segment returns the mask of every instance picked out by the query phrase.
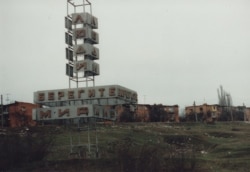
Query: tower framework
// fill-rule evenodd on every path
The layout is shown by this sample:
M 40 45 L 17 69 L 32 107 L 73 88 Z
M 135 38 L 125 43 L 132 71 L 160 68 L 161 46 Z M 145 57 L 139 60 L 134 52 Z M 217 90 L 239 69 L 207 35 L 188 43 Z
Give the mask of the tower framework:
M 100 74 L 99 64 L 95 61 L 99 59 L 99 49 L 95 45 L 99 43 L 99 34 L 94 30 L 98 28 L 98 19 L 92 15 L 92 4 L 87 0 L 67 0 L 67 14 L 65 18 L 65 27 L 67 30 L 65 33 L 65 43 L 67 44 L 66 51 L 66 57 L 67 61 L 66 68 L 66 74 L 69 78 L 69 88 L 72 88 L 72 82 L 74 82 L 76 87 L 85 86 L 80 83 L 85 83 L 87 88 L 91 82 L 93 87 L 95 84 L 95 76 Z

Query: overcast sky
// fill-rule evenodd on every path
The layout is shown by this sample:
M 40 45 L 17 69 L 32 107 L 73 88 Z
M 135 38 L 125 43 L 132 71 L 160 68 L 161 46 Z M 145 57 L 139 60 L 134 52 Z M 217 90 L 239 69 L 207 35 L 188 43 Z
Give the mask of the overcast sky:
M 217 90 L 221 84 L 231 95 L 235 106 L 242 105 L 250 106 L 250 81 L 249 77 L 250 71 L 250 0 L 125 0 L 90 0 L 92 4 L 92 11 L 99 21 L 99 30 L 100 42 L 97 46 L 100 50 L 100 60 L 96 61 L 100 66 L 100 76 L 96 76 L 96 86 L 117 84 L 128 88 L 137 91 L 139 103 L 172 105 L 177 103 L 181 108 L 192 105 L 195 100 L 197 104 L 218 104 Z M 1 23 L 0 32 L 1 71 L 0 78 L 0 94 L 4 95 L 4 102 L 8 94 L 11 101 L 20 101 L 33 102 L 33 91 L 68 88 L 68 78 L 65 74 L 65 67 L 66 61 L 65 57 L 64 18 L 66 14 L 66 0 L 0 0 L 0 19 Z

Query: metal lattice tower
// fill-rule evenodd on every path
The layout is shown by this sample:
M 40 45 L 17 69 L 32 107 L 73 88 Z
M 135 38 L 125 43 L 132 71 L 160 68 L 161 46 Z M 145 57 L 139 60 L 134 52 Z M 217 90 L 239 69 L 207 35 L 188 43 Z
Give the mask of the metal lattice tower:
M 76 88 L 80 87 L 80 83 L 86 83 L 87 88 L 90 81 L 94 87 L 95 85 L 95 76 L 99 75 L 99 64 L 94 61 L 99 59 L 99 49 L 93 45 L 99 43 L 99 34 L 93 30 L 98 28 L 98 22 L 97 18 L 92 15 L 92 8 L 91 3 L 87 0 L 67 0 L 67 15 L 65 18 L 65 27 L 67 30 L 65 34 L 65 41 L 67 45 L 66 50 L 66 57 L 68 61 L 66 65 L 66 74 L 69 78 L 69 88 L 71 88 L 71 82 L 76 82 Z

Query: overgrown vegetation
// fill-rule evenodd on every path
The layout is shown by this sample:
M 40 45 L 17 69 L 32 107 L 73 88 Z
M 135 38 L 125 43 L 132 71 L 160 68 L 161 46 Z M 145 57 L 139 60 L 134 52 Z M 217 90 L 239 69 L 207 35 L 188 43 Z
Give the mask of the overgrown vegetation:
M 1 154 L 1 160 L 5 159 L 12 158 L 14 153 L 10 152 L 10 147 L 15 147 L 14 152 L 22 154 L 23 159 L 16 157 L 9 161 L 9 167 L 19 161 L 18 169 L 25 169 L 22 171 L 82 171 L 107 172 L 111 171 L 130 172 L 155 172 L 159 171 L 163 172 L 174 171 L 182 172 L 191 171 L 219 171 L 226 172 L 238 170 L 238 172 L 247 171 L 250 167 L 248 161 L 250 158 L 249 152 L 250 146 L 249 124 L 237 122 L 231 122 L 229 123 L 216 123 L 212 125 L 197 123 L 122 123 L 115 125 L 97 124 L 97 130 L 91 129 L 89 132 L 85 130 L 79 131 L 76 126 L 66 127 L 49 127 L 45 126 L 40 129 L 41 135 L 33 129 L 31 137 L 35 143 L 28 152 L 24 153 L 27 149 L 28 141 L 28 137 L 18 137 L 15 144 L 11 135 L 8 134 L 2 137 L 14 144 L 7 149 L 5 144 L 6 153 L 8 152 L 13 155 Z M 72 145 L 78 148 L 82 148 L 83 154 L 88 155 L 89 151 L 95 154 L 98 146 L 98 159 L 93 156 L 70 157 L 70 136 L 72 136 Z M 47 148 L 44 154 L 38 153 L 37 148 L 42 146 L 42 142 L 46 142 L 39 138 L 47 138 L 49 135 L 54 137 L 54 143 L 51 148 L 51 142 L 47 142 Z M 18 143 L 23 150 L 16 150 Z M 38 154 L 44 155 L 37 158 L 33 157 Z M 5 166 L 4 161 L 1 161 L 1 167 Z M 3 146 L 3 142 L 1 142 L 1 149 Z M 90 150 L 87 146 L 90 145 Z M 50 134 L 57 132 L 57 134 Z M 33 165 L 37 163 L 40 165 Z
M 37 127 L 34 128 L 19 128 L 8 130 L 2 130 L 0 137 L 0 171 L 11 170 L 17 169 L 28 164 L 32 164 L 32 163 L 41 161 L 47 156 L 49 152 L 49 148 L 53 145 L 53 139 L 52 134 L 44 131 L 41 132 Z

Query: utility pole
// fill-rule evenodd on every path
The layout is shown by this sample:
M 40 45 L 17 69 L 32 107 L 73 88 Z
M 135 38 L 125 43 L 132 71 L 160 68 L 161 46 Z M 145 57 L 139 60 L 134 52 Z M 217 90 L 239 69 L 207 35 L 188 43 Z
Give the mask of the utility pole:
M 195 115 L 196 123 L 198 121 L 197 117 L 196 108 L 196 107 L 195 100 L 193 105 L 194 107 L 193 106 Z
M 2 129 L 3 127 L 3 114 L 4 116 L 3 107 L 3 96 L 1 94 L 1 119 Z
M 243 104 L 243 110 L 244 118 L 244 122 L 246 122 L 246 107 L 244 103 Z

